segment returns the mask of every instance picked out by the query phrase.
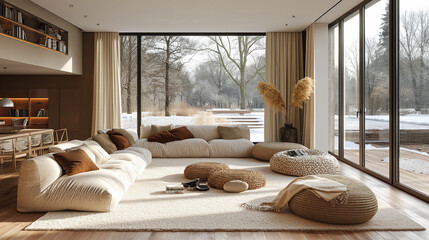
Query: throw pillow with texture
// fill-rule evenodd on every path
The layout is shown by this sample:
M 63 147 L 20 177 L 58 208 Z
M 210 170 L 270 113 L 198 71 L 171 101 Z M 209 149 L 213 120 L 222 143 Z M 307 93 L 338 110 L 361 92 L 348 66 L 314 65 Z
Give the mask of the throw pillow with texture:
M 97 134 L 92 137 L 92 139 L 98 143 L 106 152 L 110 154 L 117 150 L 117 148 L 114 143 L 110 140 L 109 135 L 105 133 L 100 133 L 102 134 Z
M 70 176 L 80 173 L 91 171 L 99 169 L 91 159 L 85 152 L 85 151 L 81 149 L 77 149 L 69 152 L 59 153 L 53 155 L 55 159 L 61 167 L 66 174 Z
M 218 126 L 218 130 L 220 135 L 221 135 L 222 139 L 239 139 L 243 138 L 242 132 L 239 127 L 232 127 L 222 126 Z
M 194 138 L 194 135 L 190 132 L 186 126 L 182 127 L 181 127 L 170 130 L 169 132 L 173 134 L 178 140 L 182 140 L 192 138 Z
M 151 125 L 151 128 L 150 135 L 153 135 L 160 132 L 167 131 L 168 131 L 172 129 L 172 125 L 171 124 L 169 125 Z
M 79 149 L 83 150 L 94 163 L 97 164 L 96 156 L 95 155 L 88 146 L 89 145 L 82 144 L 82 145 L 68 149 L 65 151 L 68 152 L 74 151 Z
M 179 140 L 178 138 L 168 131 L 163 131 L 149 136 L 147 139 L 150 142 L 154 142 L 165 143 L 174 141 Z
M 120 133 L 116 131 L 111 130 L 106 133 L 108 134 L 110 139 L 115 145 L 118 150 L 122 150 L 128 148 L 130 145 L 129 141 Z
M 134 138 L 127 130 L 119 128 L 114 128 L 111 130 L 118 132 L 127 139 L 130 145 L 134 144 L 135 143 L 135 139 Z

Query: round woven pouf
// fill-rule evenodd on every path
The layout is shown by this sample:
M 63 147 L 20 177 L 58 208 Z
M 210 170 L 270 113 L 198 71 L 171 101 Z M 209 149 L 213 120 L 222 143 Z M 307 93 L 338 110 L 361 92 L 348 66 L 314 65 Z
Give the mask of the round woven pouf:
M 184 171 L 184 174 L 187 179 L 194 179 L 198 178 L 202 181 L 207 181 L 209 176 L 214 172 L 219 170 L 228 169 L 229 169 L 228 165 L 222 163 L 214 162 L 201 162 L 197 163 L 194 163 L 187 166 Z
M 300 176 L 322 174 L 339 174 L 340 166 L 338 160 L 330 154 L 322 152 L 318 150 L 314 149 L 308 149 L 306 150 L 300 150 L 305 154 L 302 156 L 290 156 L 287 151 L 277 153 L 271 158 L 270 162 L 270 166 L 273 171 L 283 174 L 287 175 L 296 176 Z
M 217 171 L 210 175 L 208 179 L 208 184 L 212 187 L 219 189 L 223 189 L 224 184 L 232 180 L 239 180 L 245 182 L 249 185 L 248 190 L 256 189 L 264 187 L 266 183 L 266 178 L 262 173 L 255 171 L 251 170 L 235 169 L 229 169 L 227 170 L 221 170 Z
M 294 149 L 306 149 L 308 148 L 298 143 L 284 142 L 260 142 L 253 146 L 252 151 L 252 153 L 253 157 L 260 160 L 269 162 L 272 156 L 277 153 L 283 151 Z
M 378 209 L 378 205 L 376 197 L 372 191 L 364 184 L 356 180 L 344 176 L 336 175 L 317 175 L 320 177 L 324 177 L 346 185 L 348 189 L 348 198 L 346 202 L 342 204 L 337 204 L 333 205 L 329 202 L 318 197 L 313 193 L 307 190 L 302 190 L 293 197 L 291 199 L 288 204 L 291 211 L 297 215 L 305 218 L 321 222 L 335 224 L 358 224 L 367 222 L 375 215 Z

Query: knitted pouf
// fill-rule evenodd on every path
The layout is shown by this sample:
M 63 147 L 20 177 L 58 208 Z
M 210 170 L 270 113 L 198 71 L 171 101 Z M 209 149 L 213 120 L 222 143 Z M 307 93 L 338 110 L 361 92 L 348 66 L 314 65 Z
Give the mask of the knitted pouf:
M 228 169 L 229 169 L 228 165 L 222 163 L 212 162 L 201 162 L 197 163 L 194 163 L 187 166 L 184 171 L 184 174 L 187 179 L 194 179 L 198 178 L 202 181 L 207 181 L 209 176 L 214 172 L 219 170 Z
M 370 220 L 376 213 L 378 209 L 378 205 L 377 200 L 373 192 L 364 184 L 356 180 L 340 175 L 319 175 L 320 177 L 324 177 L 346 185 L 348 189 L 348 198 L 345 203 L 333 205 L 331 203 L 320 198 L 310 191 L 306 190 L 302 190 L 293 197 L 291 199 L 288 204 L 291 211 L 297 215 L 305 218 L 321 222 L 335 224 L 355 224 L 364 223 Z
M 252 149 L 252 153 L 253 157 L 260 160 L 269 162 L 272 156 L 277 153 L 283 151 L 295 149 L 306 149 L 308 148 L 298 143 L 284 142 L 261 142 L 256 144 L 255 144 Z
M 266 183 L 266 178 L 262 173 L 255 171 L 251 170 L 235 169 L 229 169 L 227 170 L 221 170 L 217 171 L 210 175 L 208 179 L 208 184 L 212 187 L 219 189 L 223 189 L 224 184 L 232 180 L 239 180 L 245 182 L 249 185 L 248 190 L 256 189 L 264 187 Z
M 283 174 L 287 175 L 296 176 L 300 176 L 322 174 L 338 174 L 340 170 L 340 166 L 337 159 L 331 155 L 320 151 L 315 149 L 308 149 L 306 150 L 300 150 L 305 154 L 302 156 L 290 156 L 287 151 L 280 152 L 275 154 L 270 161 L 270 166 L 273 171 Z

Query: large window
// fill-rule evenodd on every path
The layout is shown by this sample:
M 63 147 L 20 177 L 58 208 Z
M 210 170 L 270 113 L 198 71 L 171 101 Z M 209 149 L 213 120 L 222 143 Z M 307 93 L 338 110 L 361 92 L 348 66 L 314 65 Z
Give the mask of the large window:
M 189 36 L 167 35 L 160 36 L 130 35 L 123 34 L 121 38 L 122 42 L 122 111 L 122 125 L 126 128 L 137 128 L 138 124 L 147 125 L 153 124 L 164 125 L 168 124 L 179 125 L 202 124 L 220 125 L 231 124 L 247 125 L 251 129 L 251 141 L 264 141 L 264 102 L 255 88 L 258 81 L 263 81 L 265 73 L 265 36 L 259 35 L 209 36 Z M 140 55 L 140 72 L 138 68 L 138 55 Z M 140 111 L 141 118 L 138 122 L 138 111 Z M 137 89 L 141 92 L 140 98 Z
M 396 1 L 382 0 L 364 1 L 350 13 L 341 17 L 330 25 L 329 32 L 330 70 L 330 151 L 341 159 L 368 173 L 424 199 L 429 201 L 429 93 L 429 32 L 429 0 L 402 0 Z M 398 49 L 391 44 L 397 42 Z M 397 16 L 390 14 L 399 12 Z

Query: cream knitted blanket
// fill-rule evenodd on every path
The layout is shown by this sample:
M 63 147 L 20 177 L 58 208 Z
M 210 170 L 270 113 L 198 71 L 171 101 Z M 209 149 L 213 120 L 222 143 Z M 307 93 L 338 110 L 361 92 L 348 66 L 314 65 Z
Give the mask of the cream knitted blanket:
M 242 206 L 249 209 L 265 211 L 274 211 L 281 212 L 285 210 L 288 203 L 291 198 L 296 194 L 302 190 L 306 189 L 312 192 L 318 197 L 330 202 L 330 203 L 334 205 L 338 204 L 342 204 L 346 202 L 348 197 L 348 191 L 347 186 L 338 182 L 325 178 L 314 175 L 310 175 L 306 176 L 297 178 L 287 185 L 277 196 L 272 202 L 264 202 L 257 206 L 250 205 L 246 203 L 242 204 Z

